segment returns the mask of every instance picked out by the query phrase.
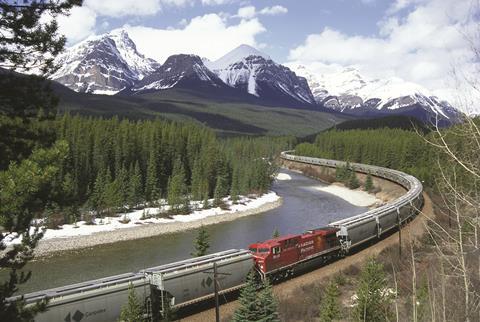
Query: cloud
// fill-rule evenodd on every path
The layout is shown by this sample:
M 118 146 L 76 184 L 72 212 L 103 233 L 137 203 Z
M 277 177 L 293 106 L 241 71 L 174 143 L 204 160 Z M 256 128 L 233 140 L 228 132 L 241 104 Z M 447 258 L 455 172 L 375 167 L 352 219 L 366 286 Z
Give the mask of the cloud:
M 288 11 L 288 9 L 284 7 L 279 5 L 277 5 L 270 7 L 266 7 L 260 11 L 260 14 L 265 15 L 277 15 L 286 14 Z
M 289 10 L 283 6 L 277 5 L 270 7 L 266 7 L 259 11 L 257 11 L 255 7 L 250 5 L 243 7 L 239 8 L 236 16 L 233 16 L 243 19 L 250 19 L 260 15 L 264 15 L 273 16 L 277 15 L 286 14 Z
M 257 46 L 256 36 L 265 31 L 264 26 L 255 18 L 247 20 L 242 20 L 237 24 L 228 24 L 228 19 L 222 17 L 218 14 L 208 14 L 203 16 L 199 16 L 190 20 L 186 26 L 176 29 L 159 29 L 141 26 L 126 26 L 124 27 L 137 45 L 139 51 L 152 58 L 162 63 L 171 55 L 181 53 L 190 54 L 194 54 L 214 60 L 241 44 L 247 44 L 253 46 Z
M 340 67 L 352 66 L 357 68 L 368 77 L 389 77 L 393 76 L 421 84 L 442 98 L 453 99 L 449 89 L 452 85 L 447 83 L 451 78 L 452 66 L 463 73 L 474 70 L 478 70 L 478 60 L 473 62 L 472 52 L 468 43 L 465 38 L 465 33 L 475 29 L 476 22 L 469 18 L 470 6 L 469 1 L 445 0 L 397 0 L 378 24 L 378 36 L 363 36 L 349 35 L 331 28 L 325 28 L 321 33 L 308 35 L 303 44 L 291 50 L 289 54 L 290 63 L 298 63 L 324 70 L 325 66 Z M 397 10 L 408 11 L 401 13 Z
M 75 7 L 71 9 L 69 16 L 59 16 L 58 19 L 59 29 L 59 33 L 65 35 L 67 38 L 69 43 L 75 43 L 84 39 L 94 33 L 94 29 L 96 24 L 96 13 L 88 7 Z
M 231 3 L 235 0 L 203 0 L 201 1 L 203 5 L 222 5 L 230 3 Z
M 171 0 L 167 1 L 153 0 L 104 0 L 100 1 L 96 0 L 84 0 L 84 7 L 88 7 L 100 15 L 105 16 L 119 17 L 126 16 L 134 16 L 153 15 L 160 11 L 162 2 L 173 4 L 179 1 Z M 180 0 L 181 4 L 182 4 L 186 1 Z
M 238 9 L 237 16 L 243 19 L 250 19 L 256 16 L 256 8 L 253 6 L 245 6 L 247 7 L 242 7 Z

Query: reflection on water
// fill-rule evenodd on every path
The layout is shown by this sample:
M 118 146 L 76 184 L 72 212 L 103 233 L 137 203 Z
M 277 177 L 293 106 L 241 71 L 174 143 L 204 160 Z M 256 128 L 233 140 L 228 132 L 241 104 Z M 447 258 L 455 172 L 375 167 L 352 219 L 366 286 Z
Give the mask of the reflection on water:
M 127 241 L 64 253 L 60 255 L 35 261 L 27 265 L 33 274 L 31 280 L 20 289 L 22 293 L 65 285 L 160 265 L 166 263 L 187 258 L 192 250 L 193 241 L 196 235 L 196 231 L 187 231 L 131 241 Z M 291 180 L 278 181 L 274 183 L 272 189 L 283 198 L 283 203 L 280 207 L 261 214 L 244 217 L 237 220 L 213 225 L 206 227 L 210 236 L 211 244 L 210 253 L 231 248 L 246 248 L 251 243 L 264 240 L 270 238 L 273 232 L 277 227 L 281 234 L 300 233 L 308 229 L 323 226 L 335 220 L 351 216 L 366 211 L 366 208 L 354 206 L 339 198 L 312 188 L 322 184 L 317 181 L 287 170 L 281 170 L 291 176 Z

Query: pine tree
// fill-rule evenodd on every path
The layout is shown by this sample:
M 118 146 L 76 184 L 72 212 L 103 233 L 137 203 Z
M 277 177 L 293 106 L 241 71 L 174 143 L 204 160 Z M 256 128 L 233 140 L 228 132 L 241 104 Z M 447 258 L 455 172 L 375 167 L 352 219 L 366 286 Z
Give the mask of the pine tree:
M 240 292 L 240 295 L 238 299 L 239 305 L 233 316 L 232 322 L 254 322 L 258 321 L 261 316 L 261 311 L 258 305 L 257 296 L 257 288 L 258 286 L 255 278 L 255 274 L 252 272 L 248 274 L 245 285 Z
M 103 169 L 98 172 L 94 183 L 92 195 L 91 193 L 88 204 L 93 209 L 98 213 L 103 213 L 105 206 L 105 190 L 107 182 L 107 170 Z
M 226 178 L 222 175 L 218 175 L 214 193 L 214 205 L 216 206 L 220 206 L 224 203 L 223 202 L 222 198 L 226 196 L 228 189 L 227 182 Z
M 330 322 L 335 320 L 340 319 L 341 315 L 340 314 L 339 297 L 340 293 L 338 289 L 338 285 L 332 280 L 328 285 L 325 291 L 325 295 L 321 302 L 320 309 L 320 321 L 325 322 Z
M 192 256 L 197 257 L 203 256 L 207 254 L 208 249 L 210 248 L 209 237 L 209 236 L 204 226 L 201 226 L 198 231 L 194 246 L 195 251 L 191 254 Z
M 391 315 L 391 299 L 389 295 L 386 291 L 388 286 L 386 277 L 383 269 L 383 265 L 377 262 L 374 258 L 370 258 L 365 265 L 362 271 L 356 293 L 357 297 L 356 305 L 353 312 L 353 318 L 357 321 L 370 321 L 374 322 L 381 321 L 386 321 L 390 319 Z
M 364 189 L 364 190 L 369 192 L 373 190 L 374 186 L 373 185 L 373 181 L 372 177 L 370 173 L 369 172 L 366 178 Z
M 175 163 L 171 177 L 169 178 L 167 194 L 167 200 L 170 207 L 173 212 L 178 212 L 183 204 L 184 206 L 187 191 L 186 186 L 185 172 L 182 163 L 179 157 Z
M 230 190 L 230 194 L 232 202 L 235 204 L 238 202 L 239 196 L 239 172 L 238 167 L 235 167 L 232 174 L 232 181 Z
M 361 186 L 355 172 L 353 171 L 350 172 L 350 178 L 349 176 L 348 182 L 347 184 L 350 189 L 355 189 Z
M 203 196 L 202 191 L 202 180 L 203 182 L 201 163 L 199 159 L 197 158 L 194 163 L 193 169 L 192 170 L 191 187 L 191 191 L 193 199 L 194 200 L 199 201 L 197 200 L 202 200 Z
M 122 308 L 119 321 L 126 322 L 136 322 L 143 321 L 143 308 L 140 302 L 135 293 L 134 285 L 130 282 L 128 293 L 128 302 Z
M 157 201 L 159 195 L 158 186 L 158 182 L 157 165 L 155 153 L 154 151 L 151 151 L 148 161 L 146 178 L 145 189 L 146 200 L 151 203 Z
M 276 300 L 273 295 L 272 290 L 271 284 L 269 282 L 266 278 L 263 282 L 263 288 L 258 296 L 258 304 L 257 302 L 259 314 L 256 321 L 267 322 L 278 322 L 280 321 L 278 312 L 278 308 Z
M 130 208 L 134 208 L 138 206 L 142 201 L 142 179 L 140 169 L 138 162 L 135 162 L 135 166 L 130 168 L 130 176 L 128 194 L 128 204 Z
M 280 233 L 278 229 L 276 227 L 272 235 L 272 238 L 276 238 L 280 237 Z

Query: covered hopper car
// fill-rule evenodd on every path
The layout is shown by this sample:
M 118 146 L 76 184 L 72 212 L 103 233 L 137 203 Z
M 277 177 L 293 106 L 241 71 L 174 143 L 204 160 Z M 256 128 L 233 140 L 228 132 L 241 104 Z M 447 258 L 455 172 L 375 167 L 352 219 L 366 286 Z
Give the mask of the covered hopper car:
M 234 249 L 151 268 L 134 273 L 129 273 L 24 295 L 7 299 L 12 303 L 22 298 L 29 305 L 48 298 L 48 310 L 36 316 L 35 321 L 66 321 L 99 322 L 116 321 L 120 314 L 121 307 L 127 302 L 129 286 L 132 285 L 137 295 L 145 304 L 146 314 L 151 321 L 159 320 L 166 302 L 176 308 L 186 306 L 213 297 L 214 288 L 211 273 L 214 264 L 222 274 L 219 283 L 222 294 L 243 287 L 248 272 L 255 271 L 261 279 L 279 280 L 323 264 L 335 257 L 347 255 L 353 248 L 384 236 L 388 232 L 414 217 L 423 205 L 422 184 L 416 178 L 399 171 L 356 163 L 351 163 L 352 168 L 358 172 L 368 173 L 394 182 L 404 187 L 407 192 L 401 197 L 385 205 L 358 215 L 331 223 L 326 227 L 309 230 L 302 234 L 289 235 L 251 244 L 248 250 Z M 333 168 L 346 165 L 341 161 L 296 156 L 288 152 L 282 152 L 281 157 L 286 160 Z

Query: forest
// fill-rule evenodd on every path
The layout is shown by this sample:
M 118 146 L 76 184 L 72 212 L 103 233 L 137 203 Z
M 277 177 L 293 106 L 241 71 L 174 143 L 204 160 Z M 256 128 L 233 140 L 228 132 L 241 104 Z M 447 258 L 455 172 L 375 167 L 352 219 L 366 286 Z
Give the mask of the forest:
M 317 157 L 376 165 L 399 170 L 414 175 L 429 185 L 433 184 L 433 171 L 432 162 L 436 153 L 429 145 L 423 137 L 414 131 L 399 129 L 384 128 L 380 129 L 358 129 L 342 131 L 343 130 L 332 130 L 319 134 L 316 138 L 314 143 L 301 143 L 296 148 L 296 154 Z
M 112 214 L 148 205 L 156 205 L 160 199 L 165 199 L 175 213 L 189 213 L 189 200 L 204 201 L 213 198 L 217 201 L 229 194 L 234 201 L 240 196 L 255 193 L 261 194 L 269 189 L 275 168 L 273 158 L 280 150 L 293 146 L 293 138 L 242 138 L 218 139 L 213 130 L 192 124 L 158 120 L 133 121 L 129 120 L 90 118 L 66 114 L 48 122 L 48 128 L 53 131 L 57 140 L 64 143 L 67 151 L 52 185 L 55 196 L 45 212 L 52 219 L 49 223 L 54 226 L 67 222 L 79 221 L 81 215 L 91 211 L 100 216 Z

